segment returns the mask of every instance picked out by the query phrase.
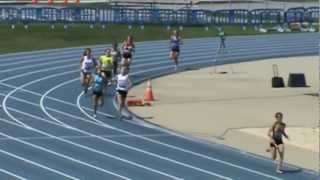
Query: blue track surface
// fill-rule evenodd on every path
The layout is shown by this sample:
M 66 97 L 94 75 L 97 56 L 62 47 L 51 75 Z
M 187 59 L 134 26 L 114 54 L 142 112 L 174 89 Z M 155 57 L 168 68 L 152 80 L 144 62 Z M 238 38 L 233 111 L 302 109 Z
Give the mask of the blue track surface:
M 60 180 L 69 179 L 94 180 L 114 180 L 119 179 L 152 180 L 184 179 L 193 180 L 289 180 L 313 180 L 320 179 L 315 172 L 304 170 L 296 171 L 296 167 L 288 166 L 288 171 L 282 175 L 275 174 L 275 165 L 272 161 L 235 150 L 216 144 L 205 144 L 186 137 L 157 128 L 128 121 L 120 121 L 112 118 L 116 113 L 112 97 L 107 97 L 105 106 L 98 115 L 97 120 L 91 118 L 91 108 L 90 97 L 82 94 L 79 82 L 79 58 L 84 48 L 69 48 L 64 49 L 1 55 L 0 62 L 0 179 Z M 254 60 L 266 58 L 317 54 L 319 35 L 315 34 L 292 34 L 290 35 L 275 35 L 240 37 L 230 37 L 227 42 L 229 53 L 222 55 L 216 55 L 217 39 L 212 38 L 185 40 L 182 50 L 182 68 L 199 68 L 213 65 L 213 57 L 218 60 L 219 64 Z M 168 60 L 168 41 L 163 41 L 138 43 L 132 69 L 133 80 L 137 83 L 147 78 L 173 73 L 173 67 L 172 62 Z M 93 46 L 95 55 L 102 53 L 105 46 Z

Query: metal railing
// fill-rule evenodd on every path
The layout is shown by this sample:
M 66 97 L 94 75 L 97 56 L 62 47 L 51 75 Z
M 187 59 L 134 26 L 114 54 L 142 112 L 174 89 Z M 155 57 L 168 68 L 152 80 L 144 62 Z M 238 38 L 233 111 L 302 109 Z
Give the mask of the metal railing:
M 231 9 L 211 11 L 207 10 L 181 9 L 180 10 L 164 9 L 133 9 L 120 7 L 104 8 L 84 8 L 78 7 L 70 8 L 38 7 L 40 8 L 30 7 L 19 8 L 9 7 L 0 7 L 0 23 L 13 24 L 22 23 L 20 24 L 41 23 L 49 23 L 53 24 L 57 23 L 66 24 L 73 23 L 104 24 L 136 24 L 145 25 L 149 24 L 162 25 L 242 25 L 280 24 L 298 22 L 303 22 L 314 23 L 319 21 L 319 7 L 312 7 L 306 8 L 300 7 L 288 9 L 287 11 L 280 9 L 256 9 L 252 10 L 240 9 Z

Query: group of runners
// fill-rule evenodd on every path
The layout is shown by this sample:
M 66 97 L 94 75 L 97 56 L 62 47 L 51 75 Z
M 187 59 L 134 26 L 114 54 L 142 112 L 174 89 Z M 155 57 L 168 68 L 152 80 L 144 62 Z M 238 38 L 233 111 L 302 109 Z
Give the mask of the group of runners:
M 129 71 L 132 60 L 133 55 L 135 51 L 135 45 L 132 36 L 128 36 L 127 40 L 124 41 L 122 45 L 120 50 L 117 43 L 113 43 L 112 48 L 105 49 L 104 54 L 99 57 L 98 59 L 94 57 L 90 48 L 85 49 L 80 61 L 81 79 L 81 84 L 83 88 L 85 95 L 91 87 L 92 91 L 92 99 L 94 112 L 92 117 L 96 117 L 97 111 L 98 106 L 103 106 L 104 102 L 104 96 L 108 94 L 108 89 L 112 84 L 116 84 L 116 88 L 119 105 L 119 118 L 122 118 L 121 114 L 124 107 L 127 94 L 132 85 L 129 75 Z
M 107 94 L 108 88 L 113 84 L 115 84 L 117 94 L 119 119 L 123 119 L 122 112 L 126 103 L 126 99 L 128 92 L 132 86 L 132 83 L 129 76 L 130 68 L 135 50 L 135 44 L 132 36 L 128 36 L 126 40 L 122 44 L 120 50 L 117 43 L 113 43 L 112 48 L 105 49 L 104 54 L 97 59 L 93 56 L 90 48 L 85 49 L 80 61 L 81 77 L 81 83 L 86 94 L 89 88 L 92 88 L 93 117 L 96 117 L 98 106 L 103 106 L 104 102 L 104 95 Z M 289 138 L 285 131 L 286 124 L 283 121 L 283 115 L 280 111 L 275 114 L 276 120 L 268 132 L 268 136 L 270 139 L 270 144 L 266 151 L 271 153 L 271 159 L 276 160 L 278 153 L 279 157 L 279 162 L 276 169 L 276 173 L 282 173 L 284 154 L 284 148 L 283 137 L 289 139 Z M 169 58 L 174 62 L 174 70 L 178 70 L 180 50 L 180 46 L 182 43 L 181 37 L 178 31 L 173 31 L 170 40 L 170 53 Z M 220 41 L 218 52 L 225 49 L 225 37 L 224 32 L 220 31 L 219 35 Z
M 119 119 L 123 119 L 122 112 L 124 107 L 126 103 L 126 99 L 129 89 L 133 86 L 129 76 L 130 68 L 135 51 L 135 44 L 132 36 L 128 36 L 126 40 L 122 44 L 120 49 L 117 43 L 113 43 L 112 48 L 105 49 L 104 54 L 97 58 L 94 57 L 90 48 L 85 49 L 80 61 L 81 78 L 81 85 L 83 86 L 83 90 L 85 94 L 91 89 L 92 93 L 93 111 L 93 117 L 96 117 L 97 111 L 98 106 L 103 106 L 104 102 L 104 96 L 108 94 L 108 89 L 111 85 L 115 84 L 117 93 L 118 107 L 119 113 L 118 115 Z M 170 59 L 172 59 L 174 63 L 174 69 L 177 70 L 179 62 L 180 46 L 182 42 L 178 31 L 173 31 L 172 35 L 170 39 Z

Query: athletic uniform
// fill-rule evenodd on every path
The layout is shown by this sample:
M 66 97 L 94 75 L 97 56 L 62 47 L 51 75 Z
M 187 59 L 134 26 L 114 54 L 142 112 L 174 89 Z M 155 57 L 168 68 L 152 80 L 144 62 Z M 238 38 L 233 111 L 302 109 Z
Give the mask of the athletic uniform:
M 283 139 L 282 141 L 283 136 L 285 136 L 285 134 L 283 130 L 282 129 L 278 129 L 277 132 L 274 127 L 273 132 L 272 139 L 273 139 L 276 145 L 284 144 L 283 143 Z M 271 148 L 272 147 L 274 147 L 276 146 L 272 143 L 270 143 Z
M 100 57 L 101 71 L 101 72 L 105 74 L 106 78 L 106 79 L 110 79 L 112 78 L 113 62 L 113 57 L 111 56 L 103 55 Z
M 84 56 L 83 59 L 81 69 L 83 75 L 91 75 L 92 72 L 96 63 L 95 62 L 93 58 L 92 57 Z
M 122 51 L 123 57 L 121 61 L 121 65 L 124 67 L 128 68 L 128 70 L 131 63 L 132 57 L 132 53 L 134 49 L 134 45 L 129 45 L 128 43 L 124 43 L 126 44 L 124 45 Z
M 129 75 L 124 75 L 124 76 L 121 74 L 120 73 L 117 77 L 117 85 L 116 89 L 119 95 L 123 96 L 121 97 L 126 97 L 129 89 L 130 88 L 130 84 Z
M 133 58 L 132 57 L 132 55 L 135 50 L 135 45 L 132 43 L 125 43 L 122 50 L 123 51 L 122 53 L 124 58 L 129 59 Z
M 179 54 L 180 50 L 180 42 L 181 44 L 180 40 L 181 41 L 180 37 L 172 36 L 170 41 L 171 47 L 171 51 L 176 52 L 178 52 Z
M 103 94 L 103 85 L 104 87 L 103 77 L 97 74 L 94 77 L 94 81 L 92 89 L 93 96 L 94 95 L 98 96 L 96 97 L 101 97 Z

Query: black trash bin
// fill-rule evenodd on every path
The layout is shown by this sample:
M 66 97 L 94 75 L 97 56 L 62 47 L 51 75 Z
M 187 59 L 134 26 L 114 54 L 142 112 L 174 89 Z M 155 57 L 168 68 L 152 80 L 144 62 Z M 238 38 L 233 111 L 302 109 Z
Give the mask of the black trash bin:
M 289 74 L 288 83 L 288 87 L 307 87 L 306 81 L 304 73 L 291 73 Z
M 285 87 L 284 81 L 282 77 L 273 77 L 272 80 L 272 87 L 275 88 L 281 88 Z

